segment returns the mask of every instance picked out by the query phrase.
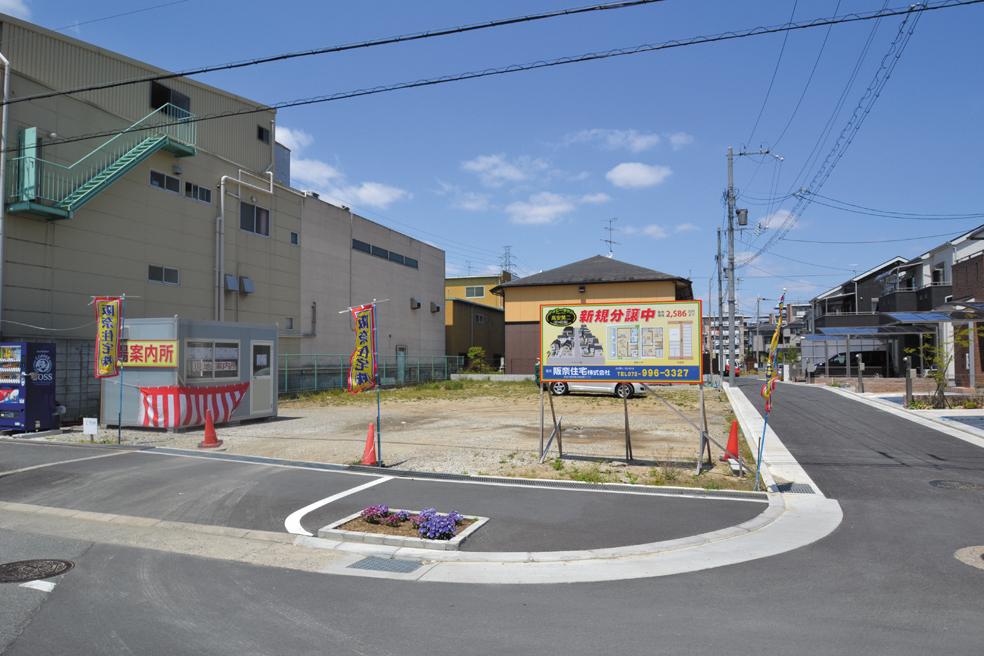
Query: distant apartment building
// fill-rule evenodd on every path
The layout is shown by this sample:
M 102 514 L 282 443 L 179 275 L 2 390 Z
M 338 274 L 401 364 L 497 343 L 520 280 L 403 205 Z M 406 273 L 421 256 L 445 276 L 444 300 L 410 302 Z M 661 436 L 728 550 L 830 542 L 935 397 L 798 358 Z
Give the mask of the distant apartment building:
M 703 316 L 703 345 L 704 351 L 709 357 L 710 371 L 717 373 L 719 369 L 718 362 L 723 359 L 726 367 L 733 345 L 735 361 L 744 366 L 748 349 L 748 335 L 747 316 L 735 314 L 735 330 L 733 336 L 730 329 L 729 318 L 726 314 L 723 318 L 713 315 Z
M 492 293 L 492 289 L 512 279 L 511 273 L 503 271 L 499 275 L 452 277 L 445 278 L 445 347 L 448 355 L 466 356 L 469 348 L 476 346 L 483 348 L 486 355 L 486 364 L 499 369 L 505 350 L 504 302 L 502 297 Z
M 276 114 L 259 103 L 183 77 L 20 101 L 7 105 L 7 153 L 2 190 L 6 216 L 0 220 L 0 337 L 58 343 L 58 395 L 73 418 L 97 409 L 99 389 L 90 374 L 93 334 L 91 296 L 126 294 L 126 314 L 131 317 L 171 317 L 277 325 L 280 354 L 350 351 L 352 330 L 344 310 L 351 305 L 386 299 L 379 312 L 380 350 L 437 356 L 444 353 L 443 302 L 444 252 L 289 186 L 289 151 L 275 144 Z M 0 51 L 9 61 L 10 93 L 13 100 L 112 81 L 154 77 L 167 71 L 7 16 L 0 15 Z

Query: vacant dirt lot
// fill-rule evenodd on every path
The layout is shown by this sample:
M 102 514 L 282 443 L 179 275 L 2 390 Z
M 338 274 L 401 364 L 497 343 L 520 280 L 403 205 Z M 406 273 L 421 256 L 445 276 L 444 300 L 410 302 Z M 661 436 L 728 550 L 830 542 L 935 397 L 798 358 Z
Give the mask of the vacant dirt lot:
M 613 397 L 572 396 L 553 397 L 557 417 L 562 417 L 564 458 L 558 460 L 556 442 L 546 463 L 538 464 L 540 400 L 535 384 L 455 381 L 382 392 L 382 456 L 387 465 L 410 470 L 548 478 L 566 478 L 595 482 L 609 481 L 747 489 L 752 482 L 732 477 L 725 465 L 695 480 L 693 475 L 700 438 L 695 428 L 660 400 L 664 400 L 699 425 L 697 389 L 654 387 L 648 396 L 629 400 L 629 417 L 635 463 L 628 466 L 618 460 L 624 458 L 624 418 L 622 401 Z M 375 394 L 325 393 L 282 402 L 278 419 L 217 428 L 226 452 L 322 462 L 355 463 L 361 458 L 369 422 L 375 421 Z M 124 430 L 126 443 L 194 448 L 201 439 L 201 432 L 174 433 Z M 713 438 L 724 445 L 732 412 L 723 393 L 708 389 L 705 394 L 708 423 Z M 551 426 L 549 402 L 545 411 L 547 436 Z M 100 436 L 115 442 L 115 429 Z M 715 462 L 722 451 L 713 446 Z M 71 434 L 77 439 L 84 440 L 80 433 Z

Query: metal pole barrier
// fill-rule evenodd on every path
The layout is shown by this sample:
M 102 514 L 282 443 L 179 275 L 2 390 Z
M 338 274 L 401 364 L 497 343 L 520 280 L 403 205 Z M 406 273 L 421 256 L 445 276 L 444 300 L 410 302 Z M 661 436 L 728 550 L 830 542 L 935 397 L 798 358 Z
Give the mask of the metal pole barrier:
M 910 356 L 905 356 L 903 359 L 904 364 L 905 382 L 905 393 L 904 404 L 907 408 L 911 406 L 913 398 L 912 397 L 913 392 L 911 375 L 912 371 L 911 366 L 911 360 Z

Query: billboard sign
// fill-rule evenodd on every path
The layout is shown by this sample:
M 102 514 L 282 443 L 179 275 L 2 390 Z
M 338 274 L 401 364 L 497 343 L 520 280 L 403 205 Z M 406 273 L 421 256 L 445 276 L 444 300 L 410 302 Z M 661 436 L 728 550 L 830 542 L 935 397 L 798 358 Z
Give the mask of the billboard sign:
M 540 358 L 543 381 L 674 383 L 692 384 L 702 382 L 701 315 L 701 301 L 659 301 L 644 303 L 585 304 L 573 305 L 540 305 Z

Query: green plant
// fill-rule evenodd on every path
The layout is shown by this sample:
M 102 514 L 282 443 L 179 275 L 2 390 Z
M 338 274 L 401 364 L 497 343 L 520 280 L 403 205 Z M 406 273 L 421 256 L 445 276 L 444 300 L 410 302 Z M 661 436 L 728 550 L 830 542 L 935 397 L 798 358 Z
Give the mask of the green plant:
M 939 409 L 950 407 L 949 402 L 945 395 L 948 384 L 947 371 L 953 361 L 953 349 L 946 344 L 937 344 L 935 335 L 927 332 L 921 347 L 908 348 L 904 349 L 907 354 L 918 354 L 924 366 L 929 365 L 929 377 L 935 381 L 936 388 L 931 399 L 932 408 Z M 970 341 L 970 330 L 966 327 L 954 326 L 953 335 L 953 344 L 968 348 Z M 975 332 L 977 338 L 984 336 L 984 327 L 978 327 Z
M 467 367 L 468 371 L 479 373 L 488 373 L 494 370 L 486 362 L 487 355 L 484 348 L 480 346 L 472 346 L 467 349 L 466 358 L 468 363 Z
M 570 471 L 569 475 L 572 480 L 589 483 L 601 483 L 605 481 L 605 477 L 600 470 L 597 465 L 595 465 L 584 469 L 574 468 Z
M 555 458 L 550 463 L 552 468 L 556 471 L 562 471 L 565 466 L 563 461 L 559 458 Z

